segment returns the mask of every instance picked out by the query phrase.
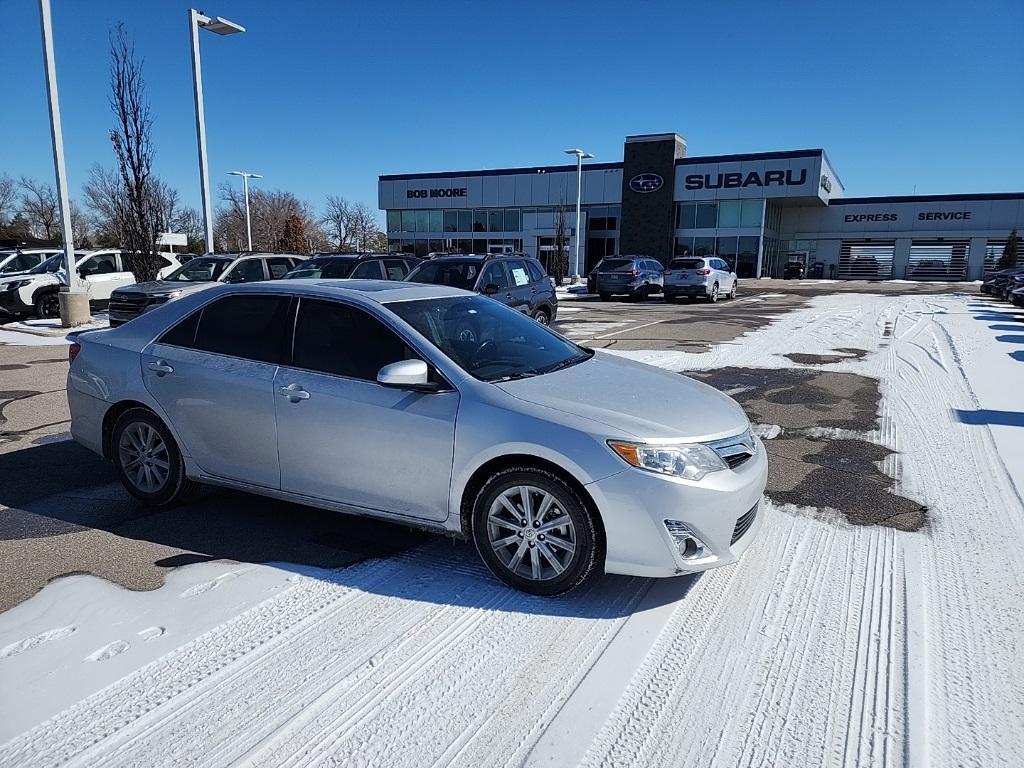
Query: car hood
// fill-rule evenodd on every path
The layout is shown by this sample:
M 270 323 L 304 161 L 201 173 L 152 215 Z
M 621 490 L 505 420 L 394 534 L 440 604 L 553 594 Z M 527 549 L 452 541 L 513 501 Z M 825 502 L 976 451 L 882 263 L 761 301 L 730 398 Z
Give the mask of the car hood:
M 749 422 L 741 407 L 731 398 L 711 387 L 682 375 L 599 351 L 590 360 L 556 372 L 497 384 L 504 392 L 523 401 L 583 417 L 609 427 L 611 432 L 625 437 L 685 439 L 695 441 L 708 441 L 739 434 L 748 428 Z
M 43 273 L 29 274 L 27 272 L 16 274 L 10 274 L 0 277 L 0 285 L 6 284 L 11 282 L 25 280 L 50 280 L 55 282 L 59 282 L 58 276 L 54 273 Z
M 184 283 L 158 280 L 136 283 L 118 288 L 114 292 L 120 295 L 127 294 L 163 295 L 179 292 L 190 292 L 218 284 L 214 282 Z

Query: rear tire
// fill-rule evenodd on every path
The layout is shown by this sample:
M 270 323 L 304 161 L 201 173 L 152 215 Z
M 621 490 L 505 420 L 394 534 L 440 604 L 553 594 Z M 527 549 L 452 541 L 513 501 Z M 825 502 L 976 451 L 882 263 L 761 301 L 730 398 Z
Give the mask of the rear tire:
M 719 285 L 717 282 L 713 284 L 711 291 L 708 295 L 708 301 L 711 303 L 717 303 L 719 296 Z
M 737 295 L 738 287 L 738 280 L 734 280 L 733 285 L 728 297 L 731 300 L 735 299 Z
M 60 316 L 59 294 L 55 291 L 51 291 L 41 295 L 36 299 L 34 307 L 36 318 L 43 319 L 56 318 Z
M 181 453 L 171 433 L 159 418 L 149 410 L 142 408 L 134 408 L 127 411 L 118 418 L 111 433 L 110 453 L 120 480 L 128 492 L 144 503 L 151 506 L 164 506 L 172 504 L 195 490 L 195 484 L 186 477 L 184 463 Z
M 548 311 L 543 308 L 537 308 L 532 315 L 533 319 L 540 324 L 546 326 L 550 324 L 550 316 Z
M 601 301 L 610 301 L 612 297 L 612 294 L 606 293 L 601 293 L 600 292 L 599 297 Z
M 584 501 L 562 478 L 545 470 L 527 467 L 513 467 L 496 472 L 480 490 L 474 503 L 472 522 L 472 535 L 480 557 L 496 577 L 513 588 L 536 595 L 553 596 L 574 590 L 600 574 L 603 560 L 603 549 L 595 518 Z

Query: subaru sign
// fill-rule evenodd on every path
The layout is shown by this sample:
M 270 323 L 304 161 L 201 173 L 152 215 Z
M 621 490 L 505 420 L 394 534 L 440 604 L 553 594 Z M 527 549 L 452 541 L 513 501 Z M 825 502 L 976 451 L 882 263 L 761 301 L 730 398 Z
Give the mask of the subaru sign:
M 664 184 L 664 179 L 660 175 L 653 173 L 641 173 L 631 178 L 629 182 L 629 188 L 633 191 L 639 193 L 648 193 L 658 191 Z

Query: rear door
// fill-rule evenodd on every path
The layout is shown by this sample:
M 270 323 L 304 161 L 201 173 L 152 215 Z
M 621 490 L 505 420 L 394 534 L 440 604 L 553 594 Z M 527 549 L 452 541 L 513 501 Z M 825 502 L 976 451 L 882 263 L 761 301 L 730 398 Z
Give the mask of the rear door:
M 506 260 L 505 264 L 509 277 L 513 301 L 512 306 L 527 314 L 531 314 L 535 301 L 536 287 L 534 286 L 525 262 L 521 260 Z
M 156 399 L 183 446 L 202 471 L 209 475 L 275 489 L 280 488 L 274 380 L 288 337 L 291 297 L 249 293 L 223 296 L 178 323 L 142 352 L 141 358 L 142 374 L 147 391 Z
M 283 490 L 366 509 L 438 521 L 447 518 L 459 395 L 455 390 L 427 393 L 378 385 L 376 375 L 383 365 L 417 357 L 410 346 L 381 321 L 361 308 L 336 301 L 302 298 L 295 323 L 294 346 L 291 361 L 279 369 L 274 386 Z

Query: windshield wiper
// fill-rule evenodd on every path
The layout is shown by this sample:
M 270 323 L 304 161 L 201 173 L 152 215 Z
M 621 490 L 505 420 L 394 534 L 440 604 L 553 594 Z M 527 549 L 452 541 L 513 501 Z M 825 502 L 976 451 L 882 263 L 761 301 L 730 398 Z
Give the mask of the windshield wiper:
M 527 378 L 538 375 L 539 371 L 519 371 L 498 378 L 487 380 L 491 383 L 500 383 Z
M 538 372 L 545 374 L 564 369 L 590 359 L 593 355 L 592 351 L 591 354 L 586 354 L 568 358 L 559 362 Z

